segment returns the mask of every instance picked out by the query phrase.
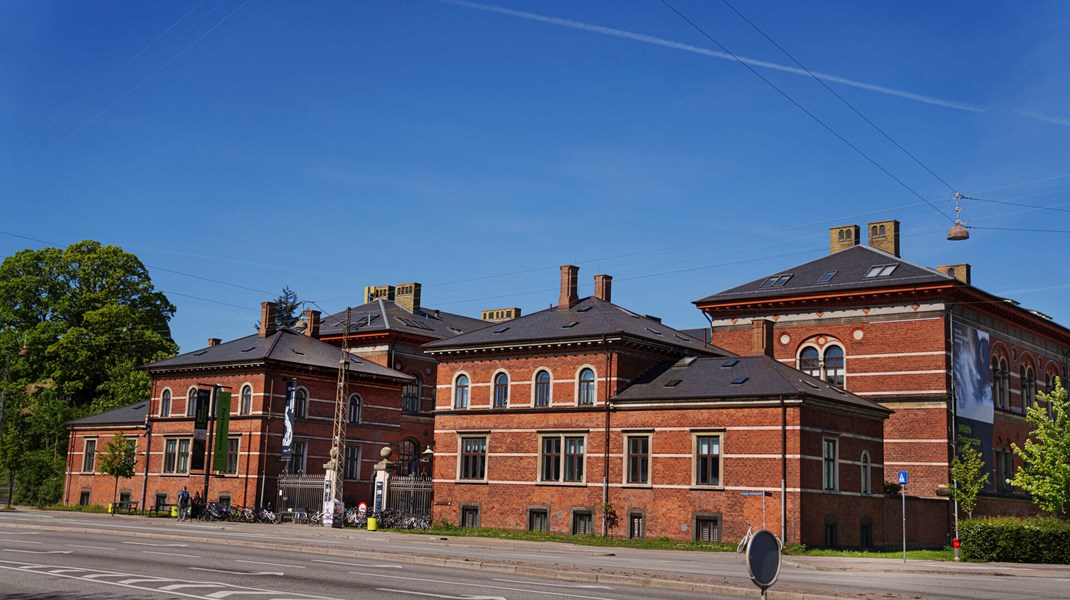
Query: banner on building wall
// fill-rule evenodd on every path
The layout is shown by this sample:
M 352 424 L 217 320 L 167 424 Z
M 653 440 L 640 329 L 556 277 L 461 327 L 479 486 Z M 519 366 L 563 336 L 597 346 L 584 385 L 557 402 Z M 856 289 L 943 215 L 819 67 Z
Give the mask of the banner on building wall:
M 216 422 L 214 436 L 213 449 L 212 470 L 226 472 L 227 459 L 229 428 L 229 419 L 231 407 L 231 392 L 220 392 L 216 398 Z
M 953 381 L 955 396 L 955 432 L 957 445 L 967 443 L 979 450 L 987 472 L 991 472 L 994 409 L 990 364 L 990 338 L 988 333 L 956 321 L 953 326 Z M 991 488 L 991 479 L 987 485 Z
M 212 390 L 206 389 L 198 389 L 196 399 L 194 432 L 190 462 L 190 470 L 205 470 L 205 457 L 207 446 L 207 432 L 211 401 Z
M 281 450 L 281 460 L 288 461 L 292 458 L 293 442 L 294 410 L 297 388 L 295 382 L 289 382 L 287 389 L 287 399 L 284 414 L 284 431 Z

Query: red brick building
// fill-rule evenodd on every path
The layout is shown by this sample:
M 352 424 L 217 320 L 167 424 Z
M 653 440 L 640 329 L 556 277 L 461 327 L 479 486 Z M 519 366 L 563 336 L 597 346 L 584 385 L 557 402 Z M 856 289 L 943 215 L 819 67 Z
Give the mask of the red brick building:
M 712 295 L 694 303 L 712 319 L 711 343 L 738 352 L 750 347 L 752 318 L 774 322 L 772 351 L 777 360 L 894 410 L 884 427 L 885 480 L 894 482 L 897 471 L 909 472 L 908 495 L 945 501 L 943 505 L 928 503 L 943 514 L 945 532 L 953 526 L 952 508 L 946 500 L 949 465 L 957 435 L 966 436 L 981 446 L 993 483 L 979 504 L 979 513 L 1020 513 L 1034 510 L 1025 495 L 1005 482 L 1019 463 L 1010 450 L 1012 442 L 1021 446 L 1029 432 L 1023 409 L 1036 401 L 1036 392 L 1052 389 L 1055 376 L 1065 377 L 1070 332 L 1044 315 L 972 286 L 970 265 L 947 265 L 929 269 L 901 258 L 899 222 L 881 221 L 867 225 L 868 245 L 861 245 L 859 226 L 849 225 L 830 229 L 830 255 Z
M 611 303 L 611 277 L 596 275 L 594 297 L 577 298 L 577 267 L 562 267 L 560 300 L 555 307 L 423 347 L 440 362 L 435 430 L 435 519 L 459 524 L 580 534 L 584 533 L 710 541 L 741 538 L 749 525 L 782 533 L 782 508 L 787 541 L 819 545 L 874 546 L 884 540 L 883 451 L 881 431 L 889 410 L 783 365 L 763 354 L 772 347 L 771 323 L 756 322 L 752 333 L 754 356 L 738 357 L 664 325 L 654 317 L 639 315 Z

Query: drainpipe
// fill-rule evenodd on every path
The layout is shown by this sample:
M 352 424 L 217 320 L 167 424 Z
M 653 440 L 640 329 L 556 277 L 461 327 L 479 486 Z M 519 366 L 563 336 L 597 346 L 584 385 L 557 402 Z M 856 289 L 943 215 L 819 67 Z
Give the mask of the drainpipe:
M 947 338 L 950 342 L 950 367 L 951 374 L 949 386 L 950 390 L 949 399 L 951 406 L 951 432 L 950 439 L 952 459 L 957 458 L 957 401 L 954 374 L 955 357 L 954 352 L 954 333 L 953 320 L 954 316 L 952 310 L 947 308 L 948 334 Z M 959 539 L 959 517 L 958 513 L 959 505 L 957 498 L 953 498 L 953 526 L 955 539 Z M 957 544 L 953 544 L 954 548 L 954 561 L 960 561 L 960 550 Z M 958 492 L 957 480 L 950 476 L 952 487 L 952 493 Z
M 261 427 L 262 447 L 258 461 L 259 465 L 260 488 L 258 505 L 262 507 L 266 506 L 266 500 L 264 496 L 267 476 L 267 466 L 269 462 L 267 458 L 267 442 L 274 399 L 273 391 L 274 383 L 274 378 L 269 378 L 269 387 L 266 410 L 266 417 L 261 418 L 262 428 Z
M 604 428 L 604 450 L 602 508 L 602 537 L 608 537 L 608 518 L 605 509 L 609 502 L 609 486 L 608 482 L 610 453 L 610 435 L 611 417 L 609 397 L 610 356 L 606 336 L 602 335 L 602 344 L 606 354 L 606 363 L 604 371 L 605 382 L 604 386 L 604 411 L 605 415 Z
M 787 467 L 786 446 L 787 438 L 786 429 L 787 431 L 786 409 L 784 396 L 780 394 L 779 399 L 781 411 L 781 469 L 782 473 L 781 490 L 781 534 L 783 543 L 787 543 L 786 512 L 786 489 Z
M 147 414 L 144 426 L 145 430 L 146 443 L 145 462 L 143 477 L 143 486 L 140 504 L 143 515 L 146 511 L 147 481 L 149 470 L 149 466 L 151 458 L 151 444 L 152 440 L 151 433 L 151 425 L 150 416 Z

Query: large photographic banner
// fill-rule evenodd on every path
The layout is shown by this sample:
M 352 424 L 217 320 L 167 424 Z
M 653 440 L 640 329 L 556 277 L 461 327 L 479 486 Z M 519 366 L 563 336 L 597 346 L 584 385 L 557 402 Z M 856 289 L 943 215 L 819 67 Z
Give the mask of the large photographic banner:
M 198 471 L 205 469 L 205 457 L 207 446 L 207 432 L 211 402 L 212 389 L 198 389 L 196 398 L 194 435 L 192 445 L 190 470 Z
M 296 382 L 289 382 L 287 389 L 287 400 L 284 412 L 284 432 L 282 440 L 280 460 L 289 461 L 292 457 L 294 414 L 294 410 L 297 389 Z
M 958 443 L 965 442 L 971 444 L 980 451 L 986 472 L 991 472 L 994 407 L 990 366 L 990 334 L 956 321 L 953 326 L 953 374 L 956 408 L 955 432 Z M 986 485 L 991 488 L 991 479 Z

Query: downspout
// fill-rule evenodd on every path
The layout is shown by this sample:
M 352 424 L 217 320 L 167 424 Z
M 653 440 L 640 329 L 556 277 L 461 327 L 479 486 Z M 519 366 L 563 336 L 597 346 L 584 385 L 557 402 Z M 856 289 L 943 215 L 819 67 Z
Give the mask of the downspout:
M 787 429 L 786 408 L 784 396 L 780 394 L 779 399 L 781 411 L 781 469 L 782 473 L 781 490 L 781 532 L 782 540 L 786 545 L 787 541 L 786 516 L 786 493 L 787 463 L 786 442 L 787 444 Z
M 152 428 L 149 414 L 147 414 L 145 424 L 146 449 L 145 456 L 145 463 L 143 475 L 143 486 L 140 504 L 142 508 L 142 514 L 146 512 L 147 481 L 149 470 L 149 466 L 151 459 L 151 444 L 152 440 L 151 431 Z
M 258 461 L 260 464 L 260 489 L 258 506 L 264 507 L 266 504 L 264 495 L 267 476 L 267 466 L 269 462 L 267 458 L 267 442 L 274 399 L 273 390 L 274 382 L 274 378 L 269 379 L 269 389 L 266 410 L 267 415 L 261 421 L 263 425 L 261 433 L 262 437 L 262 449 Z
M 605 380 L 604 391 L 604 411 L 605 415 L 604 426 L 603 486 L 602 495 L 602 537 L 608 537 L 608 521 L 607 508 L 609 504 L 609 487 L 608 482 L 609 474 L 611 410 L 609 399 L 610 371 L 611 362 L 606 336 L 602 335 L 602 344 L 606 354 L 606 363 L 604 373 Z
M 700 311 L 703 315 L 708 320 L 710 326 L 708 331 L 709 333 L 709 339 L 707 340 L 704 332 L 704 339 L 703 341 L 711 345 L 712 345 L 712 329 L 713 325 L 712 321 L 713 321 L 712 317 L 705 311 Z
M 951 307 L 947 309 L 948 319 L 948 339 L 950 343 L 950 355 L 949 360 L 950 370 L 949 384 L 950 392 L 948 397 L 951 405 L 951 431 L 950 440 L 952 460 L 957 459 L 957 401 L 954 374 L 955 367 L 953 314 Z M 959 507 L 957 498 L 953 498 L 953 527 L 955 540 L 959 538 L 958 524 L 959 520 L 958 511 Z M 951 475 L 949 470 L 949 480 L 951 478 L 952 492 L 957 492 L 958 482 Z M 960 561 L 960 549 L 955 545 L 954 550 L 954 561 Z
M 66 480 L 64 505 L 69 506 L 70 486 L 73 455 L 73 449 L 75 436 L 73 430 L 68 437 Z M 11 495 L 9 493 L 8 500 L 10 504 L 11 499 Z

